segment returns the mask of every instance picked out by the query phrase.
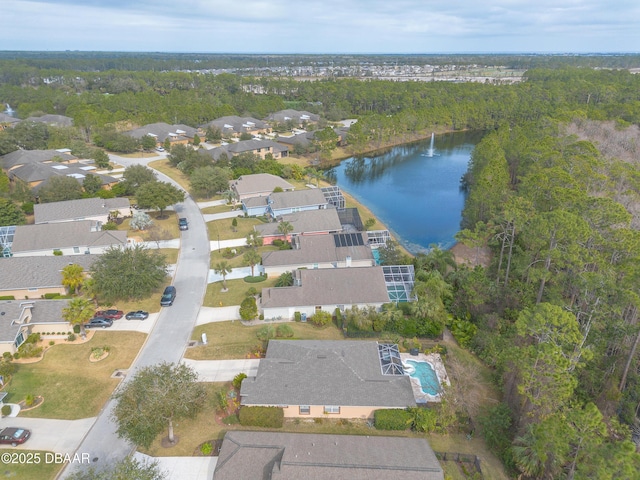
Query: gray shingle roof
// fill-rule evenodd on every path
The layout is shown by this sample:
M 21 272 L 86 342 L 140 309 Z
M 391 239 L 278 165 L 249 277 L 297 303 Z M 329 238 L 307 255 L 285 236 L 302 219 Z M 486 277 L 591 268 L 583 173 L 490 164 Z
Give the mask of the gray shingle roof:
M 273 193 L 269 196 L 271 201 L 271 209 L 276 210 L 298 207 L 305 207 L 317 205 L 327 205 L 326 199 L 321 189 L 307 189 L 303 190 L 298 190 L 290 192 L 279 192 Z
M 295 188 L 290 183 L 278 176 L 266 173 L 243 175 L 238 178 L 238 179 L 230 181 L 230 185 L 234 188 L 239 195 L 260 194 L 267 194 L 272 192 L 277 186 L 285 190 L 292 190 Z
M 226 116 L 210 121 L 200 127 L 205 129 L 210 126 L 216 128 L 223 133 L 240 133 L 271 128 L 267 123 L 261 120 L 250 117 Z
M 35 224 L 66 220 L 82 219 L 86 217 L 105 215 L 111 211 L 130 207 L 130 201 L 126 198 L 112 198 L 108 199 L 92 198 L 38 204 L 34 205 Z
M 187 125 L 181 124 L 170 125 L 162 122 L 150 124 L 132 130 L 124 133 L 135 138 L 140 139 L 147 135 L 151 135 L 156 137 L 157 141 L 163 142 L 168 138 L 174 135 L 178 138 L 193 139 L 197 131 L 196 129 Z
M 282 433 L 274 432 L 229 431 L 225 436 L 214 474 L 215 480 L 300 480 L 389 480 L 393 479 L 414 480 L 443 480 L 444 473 L 434 453 L 426 439 L 395 437 Z
M 45 123 L 49 125 L 53 125 L 65 127 L 73 126 L 73 118 L 61 115 L 51 114 L 46 114 L 38 117 L 29 117 L 24 121 L 36 122 L 41 123 Z
M 317 115 L 307 111 L 300 111 L 292 109 L 286 109 L 271 114 L 266 118 L 269 120 L 284 123 L 289 120 L 299 124 L 304 121 L 311 122 L 317 122 L 321 118 Z
M 266 357 L 260 361 L 257 376 L 243 380 L 241 391 L 241 404 L 246 405 L 293 405 L 387 407 L 402 408 L 416 405 L 409 377 L 405 375 L 383 375 L 379 358 L 377 342 L 367 341 L 270 340 L 268 347 Z
M 337 247 L 332 234 L 325 235 L 297 236 L 293 241 L 296 248 L 289 250 L 281 250 L 265 252 L 262 256 L 262 264 L 265 266 L 277 266 L 298 265 L 308 263 L 344 262 L 348 256 L 354 261 L 361 260 L 371 260 L 373 263 L 373 255 L 371 249 L 368 245 L 350 246 Z
M 31 324 L 47 324 L 66 323 L 62 317 L 62 310 L 67 306 L 68 300 L 44 300 L 26 301 L 0 301 L 0 342 L 13 342 L 22 325 L 15 323 L 19 319 L 23 309 L 21 304 L 33 304 L 32 312 Z
M 324 305 L 376 304 L 389 302 L 389 297 L 384 279 L 382 267 L 361 267 L 359 268 L 346 268 L 297 270 L 295 275 L 299 275 L 302 286 L 264 288 L 262 292 L 261 307 L 266 308 L 289 307 Z
M 2 156 L 2 165 L 4 169 L 9 169 L 18 165 L 22 165 L 36 163 L 48 162 L 52 161 L 54 157 L 60 158 L 63 162 L 67 162 L 77 160 L 77 157 L 65 152 L 61 152 L 53 149 L 47 150 L 17 150 Z
M 76 255 L 71 257 L 67 256 L 44 256 L 0 258 L 0 290 L 7 290 L 35 288 L 62 287 L 62 269 L 71 263 L 81 265 L 87 272 L 99 255 Z
M 323 209 L 310 210 L 287 214 L 281 216 L 282 221 L 288 221 L 293 227 L 292 234 L 299 234 L 319 232 L 327 232 L 342 231 L 342 226 L 336 209 L 332 208 Z M 278 236 L 282 234 L 278 231 L 278 222 L 273 222 L 266 224 L 260 224 L 253 227 L 263 236 Z
M 91 229 L 95 222 L 87 220 L 85 221 L 17 226 L 11 250 L 16 253 L 77 246 L 82 248 L 89 246 L 101 247 L 112 245 L 126 245 L 127 237 L 127 231 L 100 231 L 92 232 Z
M 243 153 L 256 151 L 260 149 L 271 148 L 270 153 L 279 153 L 288 152 L 288 148 L 278 143 L 268 140 L 252 139 L 254 140 L 245 140 L 214 148 L 205 152 L 215 160 L 219 160 L 224 153 L 228 157 L 232 157 Z

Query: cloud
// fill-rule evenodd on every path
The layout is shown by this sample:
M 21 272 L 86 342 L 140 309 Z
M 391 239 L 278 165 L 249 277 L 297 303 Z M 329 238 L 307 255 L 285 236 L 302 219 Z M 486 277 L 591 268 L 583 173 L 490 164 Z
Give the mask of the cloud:
M 640 51 L 640 1 L 618 0 L 614 8 L 604 0 L 537 0 L 490 0 L 483 2 L 468 0 L 433 1 L 425 0 L 307 0 L 303 1 L 277 0 L 131 0 L 3 0 L 3 27 L 0 31 L 0 44 L 5 49 L 65 50 L 188 51 L 301 53 L 372 53 L 436 53 L 440 51 Z

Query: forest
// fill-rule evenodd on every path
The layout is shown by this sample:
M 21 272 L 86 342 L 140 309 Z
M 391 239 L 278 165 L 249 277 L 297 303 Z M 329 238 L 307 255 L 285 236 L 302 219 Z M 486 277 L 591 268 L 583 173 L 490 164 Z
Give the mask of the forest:
M 390 308 L 382 313 L 353 312 L 343 322 L 362 332 L 388 330 L 408 337 L 438 335 L 446 325 L 461 343 L 491 368 L 503 400 L 478 416 L 478 428 L 512 474 L 524 478 L 613 479 L 639 478 L 640 460 L 634 440 L 640 444 L 640 318 L 640 168 L 640 77 L 623 68 L 638 67 L 638 57 L 554 57 L 519 59 L 529 69 L 522 84 L 505 85 L 336 79 L 308 82 L 284 78 L 216 75 L 160 69 L 160 61 L 177 69 L 188 59 L 143 57 L 144 68 L 133 68 L 130 56 L 63 56 L 59 59 L 10 57 L 6 52 L 0 58 L 0 101 L 11 105 L 21 119 L 41 112 L 72 116 L 75 127 L 63 128 L 28 126 L 0 131 L 0 155 L 21 148 L 93 148 L 110 135 L 151 122 L 182 123 L 195 126 L 224 115 L 243 115 L 261 118 L 282 108 L 298 108 L 320 114 L 328 122 L 357 117 L 348 135 L 348 152 L 359 153 L 420 138 L 433 131 L 476 130 L 485 132 L 460 183 L 468 191 L 459 240 L 473 248 L 489 248 L 492 262 L 487 267 L 453 267 L 446 251 L 400 259 L 392 247 L 385 252 L 389 262 L 410 261 L 417 267 L 416 303 L 408 310 Z M 0 194 L 12 198 L 7 183 L 0 179 Z M 262 85 L 264 94 L 251 93 L 250 85 Z M 408 313 L 420 322 L 407 323 Z M 249 60 L 217 58 L 218 62 Z M 455 414 L 468 415 L 463 405 Z

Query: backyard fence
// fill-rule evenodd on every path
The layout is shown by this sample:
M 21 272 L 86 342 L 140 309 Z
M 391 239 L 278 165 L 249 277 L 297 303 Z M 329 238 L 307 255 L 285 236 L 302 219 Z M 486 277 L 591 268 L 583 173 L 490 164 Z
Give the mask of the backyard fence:
M 439 460 L 444 461 L 451 461 L 468 463 L 473 465 L 478 473 L 482 476 L 481 462 L 480 458 L 476 455 L 472 454 L 468 454 L 453 452 L 439 452 L 435 451 L 434 453 Z

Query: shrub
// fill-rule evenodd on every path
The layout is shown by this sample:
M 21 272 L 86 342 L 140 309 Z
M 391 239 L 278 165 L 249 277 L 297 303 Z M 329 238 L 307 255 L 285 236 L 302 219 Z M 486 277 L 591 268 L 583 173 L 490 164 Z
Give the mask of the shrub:
M 44 293 L 44 298 L 47 299 L 56 299 L 60 297 L 60 294 L 58 293 L 46 293 L 45 295 Z
M 206 442 L 201 445 L 200 450 L 201 454 L 207 456 L 211 455 L 213 451 L 213 446 L 210 442 Z
M 3 405 L 1 411 L 3 417 L 5 417 L 9 415 L 10 414 L 12 409 L 10 405 Z
M 55 345 L 55 341 L 54 340 L 50 340 L 49 342 L 49 346 L 51 346 Z
M 276 331 L 276 337 L 279 337 L 290 338 L 294 336 L 294 332 L 291 326 L 290 326 L 286 324 L 281 324 L 277 326 Z
M 20 352 L 16 352 L 13 354 L 13 358 L 17 360 L 18 359 L 20 358 Z
M 68 334 L 67 341 L 71 342 L 75 341 L 77 337 L 76 336 L 74 333 Z
M 256 288 L 252 286 L 246 291 L 245 296 L 249 297 L 250 296 L 254 296 L 258 293 Z
M 10 352 L 4 352 L 2 356 L 3 356 L 3 359 L 8 361 L 10 360 L 12 356 Z
M 218 409 L 225 411 L 228 407 L 228 399 L 225 390 L 221 390 L 217 392 L 216 397 L 216 401 Z
M 272 245 L 276 247 L 280 247 L 284 244 L 286 243 L 286 242 L 280 239 L 274 239 L 272 243 Z
M 309 318 L 310 322 L 317 326 L 323 326 L 327 325 L 332 321 L 332 317 L 330 313 L 323 311 L 317 311 L 314 315 Z
M 81 329 L 80 325 L 74 325 L 73 328 L 73 333 L 78 334 L 79 334 Z
M 263 275 L 259 275 L 257 276 L 248 276 L 244 277 L 244 281 L 247 283 L 258 283 L 262 282 L 266 280 L 266 277 L 262 276 Z
M 249 296 L 242 300 L 240 307 L 239 312 L 241 319 L 247 321 L 255 319 L 258 314 L 258 310 L 256 301 L 253 296 Z
M 9 353 L 9 358 L 4 358 L 0 363 L 0 375 L 4 376 L 6 383 L 7 378 L 15 373 L 17 369 L 17 366 L 11 362 L 12 357 Z
M 241 386 L 242 382 L 247 376 L 246 374 L 241 372 L 236 375 L 233 379 L 232 384 L 235 389 L 239 390 Z
M 284 417 L 284 412 L 282 408 L 278 407 L 260 407 L 262 406 L 250 407 L 244 406 L 240 408 L 239 417 L 240 424 L 244 426 L 251 426 L 271 428 L 282 428 Z
M 270 325 L 265 325 L 261 327 L 261 328 L 257 330 L 256 334 L 257 338 L 263 342 L 266 342 L 271 339 L 274 338 L 275 334 L 275 329 Z
M 19 348 L 17 353 L 19 353 L 21 357 L 25 358 L 29 358 L 40 357 L 43 351 L 43 347 L 39 347 L 34 344 L 35 343 L 25 342 Z
M 411 414 L 405 410 L 395 409 L 381 409 L 374 412 L 374 424 L 376 429 L 381 430 L 405 430 L 409 427 L 409 423 L 411 418 Z
M 32 394 L 28 394 L 25 399 L 25 405 L 28 407 L 32 406 L 35 400 L 34 396 Z
M 450 327 L 451 332 L 461 347 L 467 348 L 476 334 L 477 333 L 477 329 L 476 325 L 467 320 L 463 319 L 455 319 Z
M 295 311 L 294 314 L 294 319 L 296 322 L 300 322 L 301 320 L 301 312 L 297 311 Z
M 0 300 L 15 300 L 15 297 L 12 295 L 9 295 L 5 296 L 0 296 Z
M 234 251 L 230 248 L 226 248 L 222 253 L 222 256 L 227 259 L 230 259 L 234 257 L 235 255 Z
M 53 255 L 56 256 L 62 256 L 63 254 L 64 253 L 60 250 L 57 249 L 53 250 Z

